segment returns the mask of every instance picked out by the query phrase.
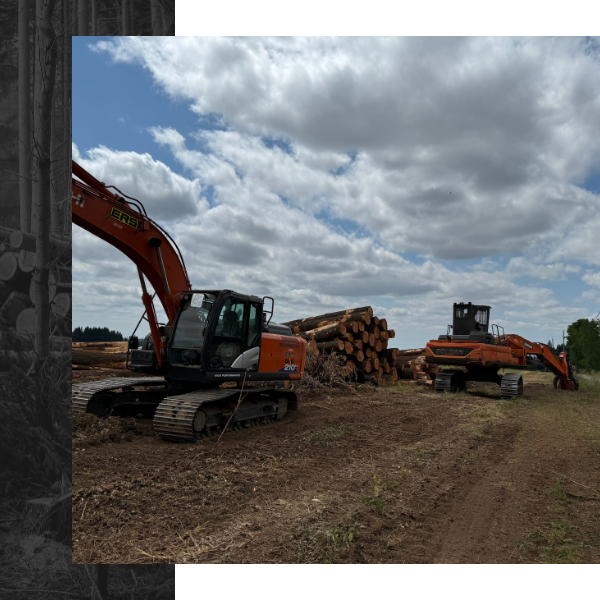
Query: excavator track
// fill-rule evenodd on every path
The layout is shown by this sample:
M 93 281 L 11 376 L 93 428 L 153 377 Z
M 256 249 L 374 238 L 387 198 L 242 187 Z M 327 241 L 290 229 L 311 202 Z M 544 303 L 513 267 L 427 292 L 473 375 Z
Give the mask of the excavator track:
M 448 392 L 453 393 L 466 390 L 466 374 L 460 370 L 443 370 L 436 375 L 435 384 L 435 389 L 437 393 Z
M 240 391 L 235 389 L 200 390 L 166 398 L 159 404 L 154 417 L 154 431 L 160 438 L 168 441 L 191 442 L 207 437 L 218 435 L 223 431 L 230 417 L 234 413 L 227 430 L 234 430 L 252 427 L 290 419 L 295 415 L 297 407 L 297 398 L 295 393 L 289 390 L 270 388 L 249 388 L 243 392 L 244 396 L 241 404 L 237 407 Z
M 515 397 L 519 397 L 523 395 L 523 381 L 522 374 L 518 373 L 509 373 L 502 376 L 501 385 L 501 399 L 506 400 L 510 400 Z
M 73 415 L 91 412 L 101 417 L 109 416 L 112 410 L 112 404 L 108 401 L 105 403 L 96 401 L 95 395 L 102 392 L 116 390 L 120 388 L 124 389 L 138 387 L 146 387 L 164 385 L 168 385 L 164 378 L 131 378 L 127 378 L 114 378 L 80 384 L 76 384 L 72 385 L 72 411 Z

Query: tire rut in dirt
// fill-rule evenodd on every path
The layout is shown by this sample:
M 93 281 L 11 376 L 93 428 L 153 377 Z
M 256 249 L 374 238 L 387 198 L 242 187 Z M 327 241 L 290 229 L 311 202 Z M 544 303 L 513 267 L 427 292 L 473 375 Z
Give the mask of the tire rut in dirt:
M 411 529 L 399 548 L 398 561 L 414 563 L 449 563 L 478 562 L 477 555 L 489 533 L 490 525 L 494 519 L 498 508 L 498 500 L 502 495 L 502 488 L 490 489 L 483 481 L 491 470 L 499 465 L 511 450 L 521 428 L 515 423 L 502 423 L 495 427 L 490 438 L 477 447 L 482 451 L 488 450 L 484 455 L 477 459 L 477 465 L 471 468 L 469 473 L 461 473 L 458 478 L 455 473 L 460 473 L 455 465 L 451 474 L 447 474 L 447 478 L 456 482 L 455 488 L 440 496 L 434 502 L 434 506 L 421 515 L 410 515 L 414 520 Z

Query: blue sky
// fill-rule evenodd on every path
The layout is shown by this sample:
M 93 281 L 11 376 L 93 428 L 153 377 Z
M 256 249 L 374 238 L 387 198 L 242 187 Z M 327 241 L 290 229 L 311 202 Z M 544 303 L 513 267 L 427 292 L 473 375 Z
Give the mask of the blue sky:
M 466 39 L 267 39 L 195 38 L 98 39 L 93 50 L 87 38 L 73 38 L 73 154 L 97 177 L 140 199 L 181 244 L 194 286 L 225 287 L 276 297 L 276 317 L 279 321 L 368 303 L 398 331 L 398 348 L 420 346 L 446 326 L 455 300 L 492 304 L 492 320 L 537 341 L 556 340 L 571 321 L 600 312 L 600 254 L 596 240 L 600 215 L 600 145 L 591 132 L 600 119 L 598 57 L 570 38 L 552 46 L 548 40 Z M 128 260 L 75 227 L 74 326 L 104 325 L 129 333 L 142 312 L 133 266 L 124 266 L 123 277 L 116 282 L 109 265 Z M 514 94 L 501 97 L 495 91 L 512 87 Z

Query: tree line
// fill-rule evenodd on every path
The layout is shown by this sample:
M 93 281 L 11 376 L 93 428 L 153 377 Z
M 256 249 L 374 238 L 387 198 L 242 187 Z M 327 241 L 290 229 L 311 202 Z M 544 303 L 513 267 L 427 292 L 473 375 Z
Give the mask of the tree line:
M 86 327 L 83 329 L 80 327 L 76 327 L 72 333 L 72 342 L 91 342 L 114 341 L 124 341 L 122 334 L 118 331 L 110 330 L 106 327 L 101 328 L 99 327 Z

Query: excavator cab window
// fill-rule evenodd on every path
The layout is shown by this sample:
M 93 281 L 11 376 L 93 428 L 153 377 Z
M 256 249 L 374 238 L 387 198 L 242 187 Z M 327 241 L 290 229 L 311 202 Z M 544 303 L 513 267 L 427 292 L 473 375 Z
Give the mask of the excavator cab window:
M 244 321 L 248 307 L 246 301 L 233 297 L 229 297 L 225 301 L 220 312 L 213 338 L 212 346 L 211 357 L 220 357 L 223 367 L 229 367 L 244 350 L 244 345 L 243 329 Z
M 196 293 L 184 300 L 181 307 L 174 335 L 171 350 L 171 360 L 172 364 L 195 365 L 200 365 L 201 357 L 201 351 L 203 347 L 206 334 L 206 326 L 215 299 L 207 295 Z
M 210 311 L 212 307 L 212 301 L 206 299 L 200 294 L 193 294 L 192 298 L 186 302 L 181 311 L 175 332 L 173 342 L 173 347 L 192 348 L 203 348 L 205 328 Z
M 475 315 L 475 322 L 480 325 L 482 326 L 482 330 L 487 330 L 486 325 L 487 327 L 488 321 L 488 311 L 484 310 L 478 310 Z

